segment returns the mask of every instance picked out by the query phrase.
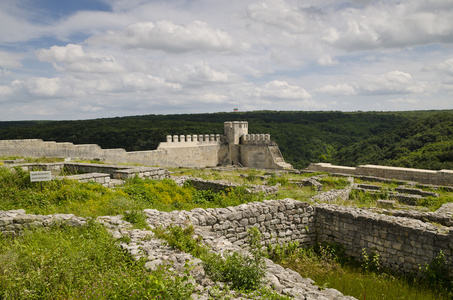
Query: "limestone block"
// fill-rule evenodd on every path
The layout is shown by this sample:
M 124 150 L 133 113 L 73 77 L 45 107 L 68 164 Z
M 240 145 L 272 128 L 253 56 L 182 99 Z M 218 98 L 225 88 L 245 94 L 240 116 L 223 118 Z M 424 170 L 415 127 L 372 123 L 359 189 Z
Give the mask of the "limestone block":
M 2 217 L 4 218 L 0 218 L 0 226 L 5 226 L 13 223 L 13 218 L 11 217 Z

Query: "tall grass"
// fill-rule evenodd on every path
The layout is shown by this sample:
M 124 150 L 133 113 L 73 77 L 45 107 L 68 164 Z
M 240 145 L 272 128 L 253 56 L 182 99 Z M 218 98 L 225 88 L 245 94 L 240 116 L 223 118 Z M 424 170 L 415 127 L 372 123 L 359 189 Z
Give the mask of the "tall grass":
M 397 275 L 381 268 L 378 255 L 363 253 L 362 262 L 352 260 L 345 256 L 342 248 L 335 245 L 319 245 L 313 248 L 299 248 L 297 244 L 292 243 L 281 246 L 269 246 L 268 251 L 268 256 L 277 263 L 298 272 L 302 277 L 311 278 L 322 288 L 334 288 L 346 295 L 350 295 L 362 300 L 383 299 L 418 299 L 422 300 L 449 299 L 453 297 L 452 283 L 442 277 L 446 276 L 444 264 L 434 262 L 429 266 L 422 267 L 420 274 L 408 275 Z
M 165 265 L 156 271 L 150 272 L 144 268 L 144 262 L 135 260 L 128 254 L 122 251 L 111 236 L 101 225 L 91 222 L 87 226 L 76 228 L 63 226 L 59 227 L 53 226 L 50 230 L 40 229 L 33 231 L 25 231 L 23 235 L 13 240 L 0 238 L 0 299 L 135 299 L 188 299 L 193 291 L 193 287 L 186 278 L 177 276 Z

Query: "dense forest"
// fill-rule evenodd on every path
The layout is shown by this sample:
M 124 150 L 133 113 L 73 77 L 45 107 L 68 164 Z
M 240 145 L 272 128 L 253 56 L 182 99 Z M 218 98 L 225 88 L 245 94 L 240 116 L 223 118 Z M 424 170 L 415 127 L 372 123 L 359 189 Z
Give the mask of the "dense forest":
M 104 148 L 123 148 L 129 151 L 134 151 L 156 149 L 160 142 L 166 141 L 166 135 L 223 133 L 223 121 L 249 121 L 249 133 L 269 133 L 278 144 L 285 159 L 296 168 L 303 168 L 312 162 L 330 162 L 336 164 L 354 166 L 360 164 L 377 164 L 430 169 L 453 169 L 453 110 L 440 111 L 374 112 L 336 112 L 268 111 L 202 114 L 152 115 L 108 118 L 89 120 L 63 121 L 26 121 L 0 122 L 0 139 L 20 139 L 37 138 L 47 141 L 70 142 L 77 144 L 97 144 Z

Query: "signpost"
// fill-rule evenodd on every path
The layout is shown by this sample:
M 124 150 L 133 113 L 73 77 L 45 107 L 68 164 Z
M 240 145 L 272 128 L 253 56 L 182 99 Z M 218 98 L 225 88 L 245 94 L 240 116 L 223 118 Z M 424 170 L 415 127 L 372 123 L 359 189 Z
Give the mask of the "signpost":
M 30 181 L 33 182 L 47 181 L 51 181 L 51 171 L 31 171 L 30 174 Z
M 42 191 L 42 182 L 45 181 L 51 181 L 51 171 L 31 171 L 30 174 L 30 181 L 33 182 L 41 182 L 41 193 Z

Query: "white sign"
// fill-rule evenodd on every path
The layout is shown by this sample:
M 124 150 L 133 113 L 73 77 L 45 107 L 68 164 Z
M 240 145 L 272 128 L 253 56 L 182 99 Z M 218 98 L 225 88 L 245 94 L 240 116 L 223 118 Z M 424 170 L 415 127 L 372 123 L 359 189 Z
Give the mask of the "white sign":
M 51 181 L 51 171 L 33 171 L 31 172 L 30 173 L 30 181 L 32 182 L 47 181 Z

